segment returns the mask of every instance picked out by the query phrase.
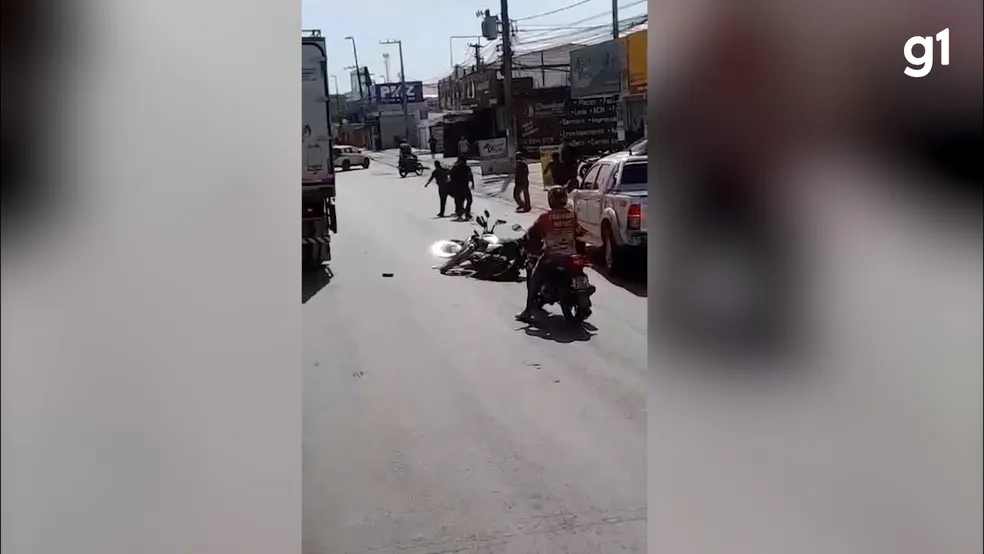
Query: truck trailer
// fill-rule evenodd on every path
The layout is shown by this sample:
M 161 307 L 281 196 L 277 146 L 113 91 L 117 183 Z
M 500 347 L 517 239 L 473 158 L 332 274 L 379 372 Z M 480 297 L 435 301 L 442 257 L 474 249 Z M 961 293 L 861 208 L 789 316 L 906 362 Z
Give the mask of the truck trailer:
M 336 187 L 333 155 L 325 39 L 318 30 L 302 31 L 302 174 L 302 268 L 309 269 L 320 267 L 331 260 L 331 233 L 337 233 L 337 220 L 335 207 Z

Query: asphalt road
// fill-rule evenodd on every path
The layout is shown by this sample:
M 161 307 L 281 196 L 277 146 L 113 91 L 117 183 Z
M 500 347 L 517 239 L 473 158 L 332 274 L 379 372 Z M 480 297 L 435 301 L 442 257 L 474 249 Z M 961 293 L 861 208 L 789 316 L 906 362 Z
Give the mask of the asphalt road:
M 544 331 L 525 328 L 513 319 L 525 299 L 523 284 L 483 282 L 438 274 L 428 246 L 441 238 L 465 238 L 472 225 L 438 218 L 436 188 L 422 189 L 425 177 L 399 178 L 392 167 L 376 163 L 369 169 L 340 173 L 338 193 L 339 234 L 333 236 L 332 276 L 305 279 L 304 330 L 304 552 L 327 554 L 445 554 L 454 553 L 513 554 L 645 552 L 646 533 L 646 378 L 646 299 L 590 272 L 598 289 L 588 331 L 573 332 L 551 320 Z M 475 212 L 487 209 L 512 223 L 529 224 L 533 215 L 515 215 L 508 203 L 476 197 Z

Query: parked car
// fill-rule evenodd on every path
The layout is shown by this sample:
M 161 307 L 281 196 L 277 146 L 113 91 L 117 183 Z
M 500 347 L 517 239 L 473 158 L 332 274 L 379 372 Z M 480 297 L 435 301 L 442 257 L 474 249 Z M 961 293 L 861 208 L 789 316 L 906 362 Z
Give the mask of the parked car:
M 343 145 L 336 145 L 333 149 L 334 167 L 347 171 L 353 167 L 360 166 L 364 168 L 368 168 L 370 164 L 370 158 L 360 149 L 356 147 Z
M 601 247 L 604 253 L 605 265 L 614 274 L 620 272 L 632 251 L 644 251 L 647 241 L 648 171 L 648 156 L 622 151 L 602 158 L 594 163 L 578 186 L 570 195 L 572 207 L 586 233 L 579 240 L 578 248 L 582 251 L 588 245 Z

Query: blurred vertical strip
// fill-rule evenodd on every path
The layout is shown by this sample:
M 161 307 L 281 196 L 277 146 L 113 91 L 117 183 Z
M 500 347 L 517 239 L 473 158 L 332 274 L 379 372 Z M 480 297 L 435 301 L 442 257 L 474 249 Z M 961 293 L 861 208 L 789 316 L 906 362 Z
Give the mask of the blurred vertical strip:
M 981 136 L 984 132 L 981 3 L 916 0 L 835 1 L 822 6 L 763 1 L 717 4 L 658 0 L 650 3 L 649 60 L 650 198 L 654 198 L 650 249 L 649 542 L 650 552 L 758 552 L 890 552 L 901 554 L 982 552 L 982 361 L 983 323 Z M 950 32 L 950 61 L 919 80 L 906 77 L 903 47 L 910 36 L 934 36 L 945 28 Z

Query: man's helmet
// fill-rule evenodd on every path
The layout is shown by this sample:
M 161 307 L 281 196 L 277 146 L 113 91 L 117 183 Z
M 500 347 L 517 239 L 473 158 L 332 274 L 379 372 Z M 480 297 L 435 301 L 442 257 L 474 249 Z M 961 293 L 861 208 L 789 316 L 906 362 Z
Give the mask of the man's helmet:
M 554 186 L 549 189 L 547 193 L 547 200 L 548 204 L 551 209 L 557 209 L 566 207 L 568 202 L 568 194 L 566 188 L 559 186 Z

